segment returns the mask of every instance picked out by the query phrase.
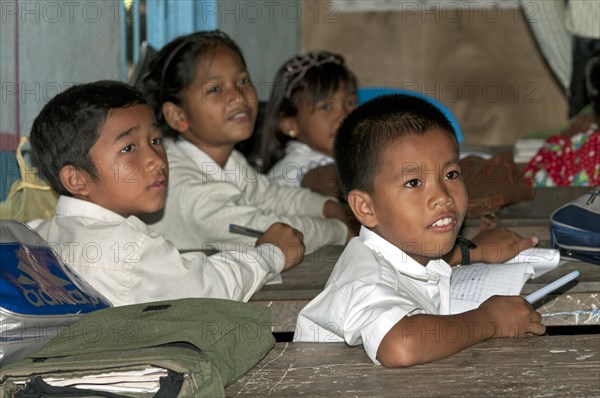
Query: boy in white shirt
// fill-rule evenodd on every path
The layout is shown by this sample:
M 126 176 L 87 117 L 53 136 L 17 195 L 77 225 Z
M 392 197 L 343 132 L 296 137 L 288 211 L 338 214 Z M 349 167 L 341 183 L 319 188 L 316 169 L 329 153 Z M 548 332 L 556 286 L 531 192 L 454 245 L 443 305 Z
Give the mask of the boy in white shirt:
M 157 211 L 164 207 L 168 180 L 168 161 L 162 141 L 163 135 L 145 98 L 137 89 L 121 82 L 101 81 L 72 87 L 50 100 L 34 121 L 30 138 L 33 158 L 56 192 L 60 194 L 55 216 L 47 221 L 34 220 L 29 224 L 49 242 L 72 268 L 116 306 L 144 302 L 191 297 L 210 297 L 247 301 L 267 280 L 299 263 L 304 253 L 301 233 L 284 224 L 274 224 L 254 244 L 240 247 L 240 251 L 222 252 L 209 257 L 200 252 L 180 254 L 172 243 L 148 227 L 136 216 Z
M 353 212 L 362 225 L 359 237 L 351 240 L 335 267 L 323 292 L 307 305 L 299 315 L 294 341 L 344 341 L 350 345 L 362 344 L 373 362 L 389 367 L 402 367 L 441 359 L 477 342 L 496 337 L 518 337 L 546 332 L 540 316 L 524 298 L 494 296 L 481 304 L 478 309 L 450 316 L 450 286 L 451 268 L 442 258 L 454 246 L 466 212 L 467 196 L 459 165 L 459 148 L 455 133 L 448 121 L 435 107 L 416 97 L 398 95 L 377 98 L 357 108 L 343 121 L 336 135 L 334 154 L 343 189 Z M 509 259 L 515 254 L 507 252 L 503 258 Z

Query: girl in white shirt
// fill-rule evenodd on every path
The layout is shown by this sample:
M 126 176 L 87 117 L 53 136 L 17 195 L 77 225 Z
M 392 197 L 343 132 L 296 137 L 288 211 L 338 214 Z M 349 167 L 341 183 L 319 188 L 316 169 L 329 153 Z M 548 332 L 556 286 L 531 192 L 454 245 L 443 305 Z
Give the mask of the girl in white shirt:
M 339 124 L 357 104 L 357 81 L 355 76 L 345 65 L 343 57 L 337 54 L 324 51 L 317 53 L 309 53 L 295 56 L 284 63 L 277 72 L 266 111 L 263 132 L 263 170 L 267 171 L 271 181 L 280 185 L 307 187 L 324 194 L 340 197 L 332 152 L 334 135 Z
M 306 251 L 312 251 L 324 244 L 343 244 L 356 233 L 347 227 L 346 221 L 353 218 L 349 209 L 331 198 L 303 189 L 271 185 L 266 176 L 256 172 L 241 154 L 234 149 L 235 144 L 249 138 L 253 132 L 258 103 L 257 96 L 240 49 L 227 35 L 219 31 L 195 33 L 177 38 L 164 47 L 150 66 L 150 70 L 144 81 L 145 91 L 163 129 L 177 138 L 165 143 L 170 163 L 170 179 L 167 203 L 164 211 L 145 220 L 172 240 L 180 250 L 207 249 L 225 250 L 252 242 L 255 238 L 231 234 L 228 227 L 231 223 L 263 231 L 276 222 L 286 223 L 303 232 Z

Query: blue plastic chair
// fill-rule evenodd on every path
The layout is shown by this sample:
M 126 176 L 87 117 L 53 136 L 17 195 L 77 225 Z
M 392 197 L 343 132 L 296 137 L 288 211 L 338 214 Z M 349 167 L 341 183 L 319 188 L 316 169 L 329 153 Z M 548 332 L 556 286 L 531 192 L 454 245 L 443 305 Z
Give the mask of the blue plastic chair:
M 419 92 L 396 88 L 372 87 L 363 87 L 358 89 L 358 103 L 361 104 L 369 100 L 382 95 L 391 94 L 401 94 L 414 96 L 427 101 L 438 108 L 446 117 L 449 121 L 455 132 L 459 143 L 463 142 L 463 135 L 457 120 L 447 107 L 435 99 Z

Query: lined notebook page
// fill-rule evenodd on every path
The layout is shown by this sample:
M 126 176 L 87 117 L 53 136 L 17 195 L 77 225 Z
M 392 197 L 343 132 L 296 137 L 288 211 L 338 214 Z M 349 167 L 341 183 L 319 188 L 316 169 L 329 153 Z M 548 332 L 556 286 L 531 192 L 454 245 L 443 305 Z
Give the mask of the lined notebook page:
M 450 287 L 450 312 L 454 314 L 471 310 L 476 308 L 484 301 L 494 295 L 519 295 L 525 282 L 533 275 L 534 272 L 532 264 L 504 264 L 500 265 L 486 264 L 475 264 L 467 266 L 453 268 Z

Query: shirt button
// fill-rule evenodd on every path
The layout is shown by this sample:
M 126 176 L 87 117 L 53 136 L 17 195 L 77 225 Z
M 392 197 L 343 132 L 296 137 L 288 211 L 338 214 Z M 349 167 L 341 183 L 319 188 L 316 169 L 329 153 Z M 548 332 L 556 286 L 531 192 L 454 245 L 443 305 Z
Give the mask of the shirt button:
M 439 282 L 440 278 L 439 274 L 430 272 L 428 272 L 427 275 L 428 280 L 432 281 L 433 282 Z

